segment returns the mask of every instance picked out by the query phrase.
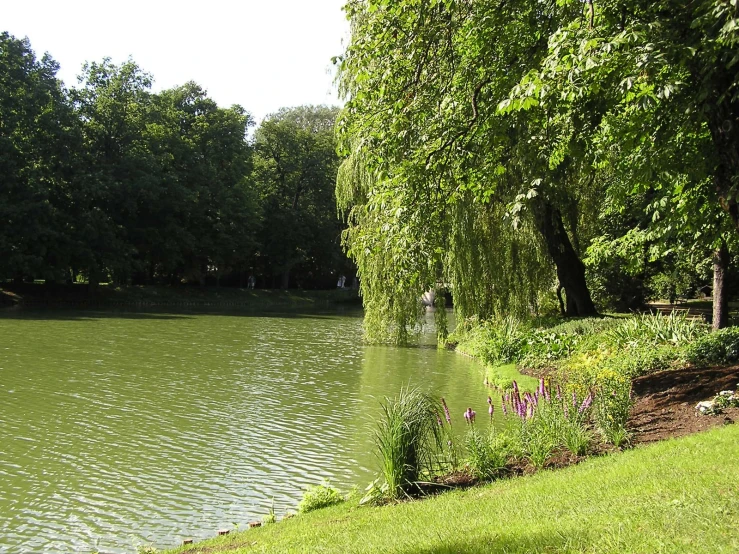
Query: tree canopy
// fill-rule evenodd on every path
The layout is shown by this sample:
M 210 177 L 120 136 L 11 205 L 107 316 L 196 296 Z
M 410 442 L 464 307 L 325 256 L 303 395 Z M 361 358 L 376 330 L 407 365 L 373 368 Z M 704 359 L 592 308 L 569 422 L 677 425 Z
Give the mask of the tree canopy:
M 652 221 L 618 231 L 624 235 L 648 229 L 651 246 L 677 240 L 709 249 L 725 243 L 726 222 L 736 225 L 737 145 L 737 6 L 708 0 L 686 7 L 674 2 L 506 2 L 499 0 L 355 0 L 344 6 L 352 26 L 352 39 L 339 63 L 341 87 L 347 101 L 337 126 L 344 160 L 338 179 L 337 195 L 348 216 L 347 247 L 359 267 L 371 335 L 380 340 L 405 340 L 419 312 L 418 298 L 425 289 L 450 286 L 460 316 L 536 310 L 541 294 L 557 285 L 565 291 L 564 311 L 572 316 L 595 313 L 585 266 L 590 246 L 610 244 L 604 212 L 617 213 L 628 205 L 650 214 Z
M 264 121 L 252 135 L 255 122 L 242 106 L 219 107 L 201 86 L 192 82 L 156 93 L 151 90 L 153 78 L 131 60 L 116 65 L 110 59 L 84 64 L 77 86 L 68 89 L 56 78 L 57 64 L 47 55 L 38 61 L 28 41 L 0 34 L 0 215 L 6 223 L 0 229 L 0 279 L 88 282 L 93 290 L 98 282 L 125 284 L 174 283 L 247 284 L 247 276 L 254 276 L 262 287 L 276 285 L 271 275 L 292 270 L 295 284 L 308 288 L 333 287 L 338 273 L 348 264 L 338 242 L 342 227 L 333 202 L 334 179 L 338 162 L 333 133 L 336 108 L 306 106 L 283 110 Z

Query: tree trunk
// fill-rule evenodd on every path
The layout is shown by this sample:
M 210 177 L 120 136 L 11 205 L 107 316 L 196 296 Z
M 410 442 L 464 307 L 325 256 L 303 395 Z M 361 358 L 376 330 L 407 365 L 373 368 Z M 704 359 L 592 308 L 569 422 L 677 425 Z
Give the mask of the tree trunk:
M 714 271 L 713 282 L 713 319 L 712 324 L 714 330 L 725 328 L 728 324 L 728 298 L 726 288 L 726 274 L 729 262 L 729 253 L 725 242 L 722 240 L 721 246 L 714 251 L 713 258 L 713 267 Z
M 281 289 L 286 290 L 287 290 L 289 286 L 290 271 L 289 269 L 285 271 L 284 271 L 281 276 Z
M 533 212 L 537 228 L 544 238 L 548 253 L 551 257 L 555 265 L 560 285 L 565 291 L 567 304 L 566 309 L 566 316 L 581 316 L 596 315 L 597 311 L 590 295 L 585 278 L 585 267 L 572 245 L 564 226 L 560 211 L 549 202 L 538 197 L 533 204 Z

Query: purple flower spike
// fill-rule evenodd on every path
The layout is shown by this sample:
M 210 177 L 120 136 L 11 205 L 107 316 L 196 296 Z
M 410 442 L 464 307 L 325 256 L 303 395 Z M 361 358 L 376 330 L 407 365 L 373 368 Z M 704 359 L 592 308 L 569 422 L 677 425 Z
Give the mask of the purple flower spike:
M 502 403 L 502 408 L 503 414 L 506 418 L 508 414 L 507 410 L 506 403 L 504 400 Z
M 469 406 L 466 411 L 464 413 L 464 417 L 468 424 L 473 424 L 475 420 L 476 413 L 477 412 L 473 411 Z
M 538 392 L 540 396 L 544 396 L 545 392 L 545 387 L 544 378 L 540 378 L 539 387 Z
M 490 405 L 492 405 L 492 400 L 490 396 L 488 396 L 487 399 L 487 403 Z
M 557 391 L 556 398 L 557 400 L 561 400 L 562 398 L 561 388 L 559 384 L 557 386 Z
M 492 402 L 489 405 L 489 413 L 491 421 L 492 423 L 493 418 L 494 408 Z
M 574 408 L 577 408 L 577 399 L 576 394 L 573 390 L 572 395 L 572 403 Z
M 514 393 L 517 395 L 518 395 L 519 391 L 519 389 L 516 381 L 514 379 L 512 383 Z
M 593 399 L 593 396 L 591 392 L 585 399 L 581 405 L 577 413 L 581 413 L 589 408 L 592 403 Z
M 451 427 L 452 424 L 449 410 L 444 398 L 442 396 L 441 400 L 446 420 Z
M 544 397 L 547 402 L 550 402 L 551 398 L 550 395 L 550 391 L 547 389 L 549 388 L 544 388 Z

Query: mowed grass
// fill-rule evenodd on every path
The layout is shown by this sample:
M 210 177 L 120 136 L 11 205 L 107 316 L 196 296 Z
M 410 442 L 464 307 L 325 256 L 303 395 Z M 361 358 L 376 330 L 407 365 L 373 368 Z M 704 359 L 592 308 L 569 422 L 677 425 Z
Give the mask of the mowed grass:
M 611 552 L 615 553 L 698 552 L 739 552 L 739 425 L 731 425 L 704 433 L 586 461 L 578 466 L 512 479 L 462 491 L 455 491 L 422 500 L 375 508 L 358 507 L 356 500 L 267 526 L 208 541 L 170 552 L 249 553 L 255 552 L 428 553 Z
M 520 373 L 515 363 L 510 363 L 501 365 L 487 367 L 485 373 L 487 379 L 497 387 L 505 389 L 511 388 L 514 379 L 521 389 L 531 391 L 535 390 L 539 383 L 539 379 L 529 376 Z

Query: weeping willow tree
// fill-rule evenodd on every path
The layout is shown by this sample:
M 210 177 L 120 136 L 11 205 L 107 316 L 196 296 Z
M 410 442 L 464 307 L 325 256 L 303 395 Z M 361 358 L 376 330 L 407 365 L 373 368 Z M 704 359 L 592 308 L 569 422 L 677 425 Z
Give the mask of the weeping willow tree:
M 352 40 L 339 62 L 339 80 L 346 104 L 337 124 L 340 152 L 346 157 L 337 178 L 337 199 L 350 224 L 344 236 L 346 249 L 358 265 L 366 314 L 366 332 L 371 341 L 407 342 L 423 310 L 419 299 L 426 290 L 452 291 L 458 316 L 488 318 L 497 313 L 531 313 L 541 293 L 559 284 L 566 291 L 568 315 L 585 315 L 595 313 L 579 254 L 580 237 L 588 210 L 582 209 L 593 183 L 585 164 L 574 163 L 569 153 L 588 121 L 574 120 L 552 108 L 532 105 L 528 109 L 508 110 L 499 108 L 529 69 L 547 54 L 547 30 L 564 10 L 578 11 L 579 6 L 566 7 L 556 1 L 532 3 L 480 0 L 352 0 L 344 7 L 352 24 Z

